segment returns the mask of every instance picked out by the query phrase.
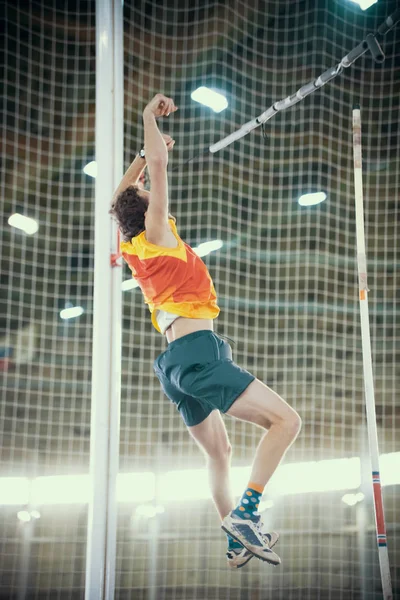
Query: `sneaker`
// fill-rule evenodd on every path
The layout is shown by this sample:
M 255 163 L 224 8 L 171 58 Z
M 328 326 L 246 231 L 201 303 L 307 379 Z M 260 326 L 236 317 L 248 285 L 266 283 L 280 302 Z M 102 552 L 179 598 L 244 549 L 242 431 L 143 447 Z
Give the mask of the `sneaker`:
M 249 519 L 243 519 L 234 515 L 232 510 L 223 520 L 221 528 L 232 537 L 243 545 L 245 550 L 247 550 L 256 557 L 273 565 L 277 565 L 281 563 L 279 556 L 272 551 L 270 547 L 270 541 L 275 543 L 278 539 L 278 533 L 273 538 L 271 534 L 264 534 L 261 530 L 262 525 L 260 517 L 256 522 Z M 228 561 L 233 560 L 232 564 L 241 562 L 241 567 L 252 557 L 245 556 L 242 550 L 237 556 L 237 562 L 234 556 L 231 557 L 234 551 L 229 550 L 227 554 L 229 553 Z
M 240 549 L 230 549 L 226 552 L 227 562 L 229 568 L 234 569 L 240 568 L 246 565 L 251 559 L 254 555 L 248 550 L 243 547 Z M 262 535 L 266 537 L 269 543 L 269 548 L 272 548 L 277 542 L 279 538 L 279 534 L 275 532 L 268 533 L 264 533 L 260 531 Z M 260 519 L 257 527 L 261 530 L 260 523 Z
M 253 556 L 253 554 L 243 547 L 240 549 L 230 549 L 226 552 L 227 562 L 229 568 L 234 569 L 241 568 L 250 561 Z

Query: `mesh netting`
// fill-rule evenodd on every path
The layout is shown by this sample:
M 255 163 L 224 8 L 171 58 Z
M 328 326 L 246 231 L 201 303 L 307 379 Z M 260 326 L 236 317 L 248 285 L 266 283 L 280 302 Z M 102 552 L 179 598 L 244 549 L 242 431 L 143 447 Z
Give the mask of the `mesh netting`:
M 263 521 L 281 533 L 279 552 L 283 565 L 275 570 L 255 559 L 234 574 L 225 565 L 226 540 L 205 483 L 198 498 L 188 499 L 190 489 L 203 480 L 204 458 L 172 405 L 162 393 L 152 367 L 155 356 L 167 346 L 152 326 L 139 289 L 123 292 L 123 343 L 120 472 L 151 473 L 156 482 L 156 497 L 146 502 L 146 478 L 118 508 L 116 598 L 156 600 L 251 599 L 376 599 L 382 597 L 368 467 L 367 485 L 292 494 L 290 485 L 302 463 L 367 456 L 357 272 L 351 118 L 353 102 L 361 104 L 369 300 L 379 442 L 381 454 L 398 453 L 399 416 L 396 407 L 399 341 L 396 294 L 399 250 L 399 28 L 387 34 L 382 44 L 387 58 L 381 66 L 366 55 L 334 81 L 266 124 L 266 139 L 258 129 L 214 156 L 205 154 L 185 165 L 187 160 L 336 63 L 396 8 L 396 2 L 380 2 L 365 12 L 346 0 L 310 2 L 214 2 L 210 0 L 162 3 L 139 0 L 124 5 L 125 95 L 125 167 L 144 143 L 141 111 L 154 92 L 173 96 L 180 111 L 159 125 L 177 141 L 170 159 L 170 207 L 182 238 L 194 247 L 207 240 L 222 239 L 224 246 L 204 258 L 216 286 L 221 311 L 214 330 L 233 339 L 234 360 L 273 388 L 301 414 L 304 428 L 284 463 L 294 467 L 280 493 L 265 488 Z M 94 181 L 81 170 L 94 156 L 95 56 L 95 4 L 81 0 L 62 4 L 49 1 L 5 4 L 2 195 L 5 215 L 2 232 L 2 404 L 1 476 L 27 478 L 56 475 L 65 477 L 89 472 L 91 350 L 94 236 Z M 37 501 L 5 502 L 0 511 L 0 598 L 80 598 L 84 595 L 87 510 L 85 502 L 58 504 L 50 499 L 62 480 L 50 482 Z M 248 480 L 251 462 L 262 432 L 253 425 L 223 417 L 233 446 L 233 467 L 238 469 L 238 495 Z M 399 591 L 399 484 L 383 487 L 393 588 Z M 218 114 L 192 101 L 190 93 L 202 84 L 226 93 L 229 108 Z M 30 236 L 8 226 L 7 219 L 15 211 L 38 220 L 39 232 Z M 296 202 L 302 193 L 323 190 L 328 199 L 318 206 L 302 207 Z M 84 307 L 82 316 L 62 321 L 59 311 L 70 305 Z M 362 491 L 366 498 L 353 507 L 342 502 L 343 494 Z M 142 506 L 164 510 L 153 517 Z M 124 265 L 124 280 L 131 275 Z

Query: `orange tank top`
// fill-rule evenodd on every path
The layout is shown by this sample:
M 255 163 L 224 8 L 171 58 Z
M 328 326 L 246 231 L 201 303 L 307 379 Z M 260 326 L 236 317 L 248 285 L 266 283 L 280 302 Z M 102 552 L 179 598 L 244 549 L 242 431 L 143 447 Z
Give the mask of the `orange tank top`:
M 206 266 L 199 256 L 178 235 L 174 219 L 170 218 L 168 222 L 178 244 L 175 248 L 162 247 L 151 243 L 146 240 L 145 231 L 131 239 L 131 242 L 121 242 L 120 247 L 123 257 L 129 266 L 133 276 L 140 286 L 151 313 L 152 322 L 157 331 L 161 332 L 156 319 L 157 310 L 163 310 L 183 317 L 203 319 L 213 319 L 217 317 L 220 311 L 213 282 Z

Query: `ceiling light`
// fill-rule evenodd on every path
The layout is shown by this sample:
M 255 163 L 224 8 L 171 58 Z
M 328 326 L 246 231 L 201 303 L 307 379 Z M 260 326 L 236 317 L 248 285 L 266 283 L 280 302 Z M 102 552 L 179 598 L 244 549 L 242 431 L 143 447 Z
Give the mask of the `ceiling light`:
M 377 0 L 350 0 L 353 2 L 359 5 L 362 10 L 365 10 L 369 8 L 369 7 L 377 2 Z
M 66 320 L 70 319 L 75 318 L 82 315 L 84 311 L 83 307 L 77 306 L 73 306 L 64 309 L 60 311 L 60 315 L 61 319 Z
M 206 242 L 200 244 L 192 250 L 200 257 L 206 256 L 207 255 L 213 251 L 220 249 L 223 245 L 223 244 L 222 240 L 216 240 L 212 241 Z
M 204 86 L 200 87 L 191 93 L 191 98 L 195 101 L 211 108 L 218 113 L 222 111 L 227 108 L 228 104 L 226 97 L 222 94 L 214 90 L 208 88 Z
M 9 217 L 8 221 L 9 225 L 15 228 L 19 229 L 23 231 L 27 234 L 31 235 L 37 232 L 39 227 L 37 221 L 31 218 L 25 216 L 18 213 L 15 213 Z
M 299 199 L 298 202 L 301 206 L 311 206 L 316 205 L 324 201 L 327 197 L 326 193 L 324 192 L 319 192 L 315 193 L 310 193 L 302 195 Z
M 90 176 L 91 177 L 96 178 L 97 174 L 97 165 L 96 161 L 90 161 L 83 169 L 84 173 Z
M 342 501 L 349 506 L 353 506 L 360 502 L 364 499 L 364 494 L 361 492 L 354 494 L 346 494 L 342 497 Z
M 17 518 L 21 521 L 24 522 L 28 522 L 31 520 L 31 516 L 29 512 L 25 510 L 21 511 L 20 510 L 17 514 Z

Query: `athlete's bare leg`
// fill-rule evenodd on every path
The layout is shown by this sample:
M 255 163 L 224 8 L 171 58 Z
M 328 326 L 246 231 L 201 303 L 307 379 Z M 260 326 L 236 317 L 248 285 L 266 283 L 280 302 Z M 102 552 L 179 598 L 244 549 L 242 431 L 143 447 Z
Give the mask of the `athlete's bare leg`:
M 256 424 L 266 430 L 261 439 L 255 455 L 249 481 L 264 486 L 266 485 L 287 451 L 296 438 L 301 428 L 301 421 L 299 415 L 277 394 L 256 378 L 233 404 L 227 412 L 230 416 Z M 211 492 L 218 512 L 222 520 L 236 505 L 231 491 L 229 474 L 231 461 L 231 447 L 221 414 L 217 411 L 213 411 L 203 422 L 196 426 L 188 427 L 190 433 L 204 453 L 206 457 L 208 467 Z
M 205 454 L 208 468 L 210 488 L 215 505 L 221 519 L 233 509 L 235 504 L 230 485 L 230 478 L 229 476 L 232 450 L 223 420 L 219 411 L 213 411 L 203 422 L 195 426 L 187 427 L 190 433 Z
M 287 451 L 296 438 L 301 428 L 301 420 L 298 414 L 276 393 L 256 378 L 247 388 L 228 410 L 227 414 L 239 419 L 256 424 L 267 430 L 261 439 L 255 455 L 249 481 L 265 486 L 266 485 Z

